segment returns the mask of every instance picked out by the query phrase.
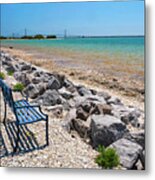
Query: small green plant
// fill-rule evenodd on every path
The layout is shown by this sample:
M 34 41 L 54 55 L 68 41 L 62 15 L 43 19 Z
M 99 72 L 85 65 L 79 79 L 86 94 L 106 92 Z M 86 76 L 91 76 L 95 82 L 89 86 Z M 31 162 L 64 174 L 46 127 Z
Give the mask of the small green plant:
M 0 79 L 5 79 L 5 74 L 2 72 L 0 72 Z
M 6 73 L 10 76 L 13 76 L 14 72 L 15 71 L 10 70 Z
M 17 83 L 13 86 L 13 90 L 16 91 L 22 91 L 24 89 L 24 85 L 21 83 Z
M 111 168 L 116 167 L 118 166 L 120 162 L 119 160 L 119 156 L 117 154 L 115 149 L 111 148 L 105 148 L 104 146 L 100 145 L 99 145 L 98 149 L 99 155 L 95 158 L 95 162 L 100 166 L 103 168 L 108 169 L 113 169 Z

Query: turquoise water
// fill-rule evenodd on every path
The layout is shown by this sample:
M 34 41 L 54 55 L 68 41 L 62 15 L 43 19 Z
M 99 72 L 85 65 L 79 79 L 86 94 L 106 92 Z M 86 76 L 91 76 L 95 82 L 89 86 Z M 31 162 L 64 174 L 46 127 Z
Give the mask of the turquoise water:
M 2 41 L 2 45 L 19 46 L 42 48 L 57 48 L 66 50 L 87 52 L 102 53 L 111 53 L 109 54 L 122 53 L 129 54 L 143 57 L 144 55 L 144 38 L 142 37 L 114 37 L 110 38 L 77 38 L 49 40 L 6 40 Z

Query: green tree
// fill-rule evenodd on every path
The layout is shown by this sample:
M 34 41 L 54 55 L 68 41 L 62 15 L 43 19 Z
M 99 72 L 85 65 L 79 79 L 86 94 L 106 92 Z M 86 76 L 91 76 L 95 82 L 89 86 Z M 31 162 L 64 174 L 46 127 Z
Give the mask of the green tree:
M 45 37 L 48 39 L 53 39 L 57 38 L 56 35 L 49 35 Z
M 44 36 L 42 34 L 38 34 L 34 36 L 34 39 L 44 39 Z
M 21 39 L 33 39 L 33 36 L 22 36 Z

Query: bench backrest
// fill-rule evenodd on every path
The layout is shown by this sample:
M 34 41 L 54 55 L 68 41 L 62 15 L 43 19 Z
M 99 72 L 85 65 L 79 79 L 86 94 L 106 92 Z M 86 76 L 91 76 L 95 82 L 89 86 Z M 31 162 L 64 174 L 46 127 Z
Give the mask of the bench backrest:
M 0 86 L 2 89 L 4 99 L 5 103 L 7 103 L 14 112 L 14 103 L 13 99 L 12 92 L 11 88 L 1 79 L 0 80 Z

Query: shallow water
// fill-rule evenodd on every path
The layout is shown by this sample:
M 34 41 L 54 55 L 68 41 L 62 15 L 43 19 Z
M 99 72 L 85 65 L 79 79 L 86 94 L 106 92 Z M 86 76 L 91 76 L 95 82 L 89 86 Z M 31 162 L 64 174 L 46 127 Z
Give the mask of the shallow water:
M 135 74 L 139 74 L 139 71 L 142 75 L 144 71 L 144 37 L 106 37 L 104 38 L 73 38 L 61 39 L 49 40 L 45 39 L 43 40 L 5 40 L 1 42 L 3 46 L 11 46 L 31 51 L 37 55 L 41 58 L 41 57 L 49 59 L 54 59 L 57 63 L 74 68 L 92 67 L 101 71 L 103 70 L 105 65 L 110 65 L 112 68 L 112 65 L 116 65 L 115 71 L 125 71 L 126 68 L 130 68 L 130 72 Z

